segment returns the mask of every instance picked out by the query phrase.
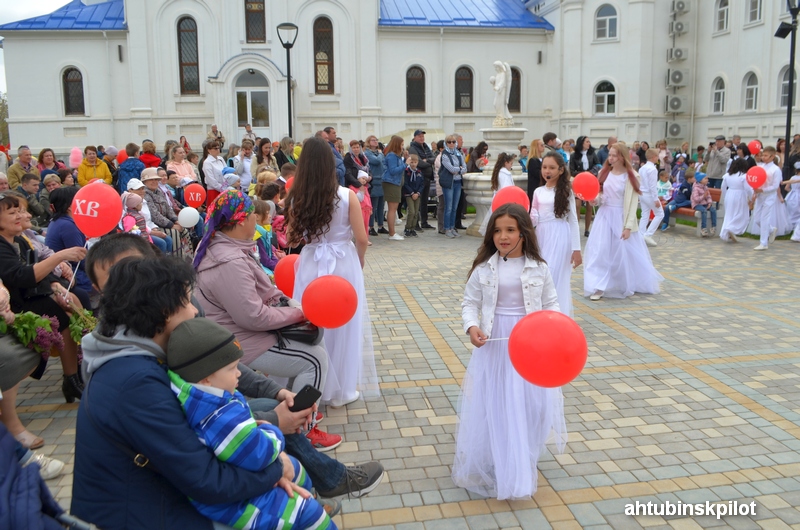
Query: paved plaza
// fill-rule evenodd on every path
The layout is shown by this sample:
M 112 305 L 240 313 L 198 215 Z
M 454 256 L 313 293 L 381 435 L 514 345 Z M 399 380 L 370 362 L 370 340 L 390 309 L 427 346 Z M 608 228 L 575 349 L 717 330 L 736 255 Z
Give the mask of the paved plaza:
M 403 243 L 374 238 L 365 272 L 382 399 L 327 411 L 322 428 L 345 437 L 333 456 L 347 464 L 379 459 L 388 471 L 382 484 L 367 497 L 343 501 L 343 514 L 335 519 L 340 528 L 455 529 L 525 528 L 530 529 L 800 528 L 800 244 L 777 240 L 767 252 L 753 252 L 757 240 L 743 239 L 736 245 L 722 243 L 719 238 L 697 239 L 692 227 L 680 226 L 655 236 L 659 247 L 650 249 L 654 263 L 665 278 L 661 295 L 592 302 L 582 297 L 582 267 L 572 277 L 576 317 L 589 341 L 589 361 L 581 377 L 563 389 L 569 441 L 564 455 L 546 454 L 540 461 L 538 491 L 532 500 L 507 502 L 477 497 L 455 486 L 450 479 L 459 388 L 472 347 L 461 328 L 460 306 L 466 275 L 480 241 L 469 236 L 450 241 L 430 230 Z M 77 404 L 65 404 L 60 391 L 61 369 L 55 360 L 41 381 L 26 380 L 20 391 L 20 417 L 47 442 L 43 452 L 68 462 L 68 473 L 47 483 L 63 507 L 70 504 Z M 756 516 L 721 517 L 625 516 L 626 503 L 756 502 Z

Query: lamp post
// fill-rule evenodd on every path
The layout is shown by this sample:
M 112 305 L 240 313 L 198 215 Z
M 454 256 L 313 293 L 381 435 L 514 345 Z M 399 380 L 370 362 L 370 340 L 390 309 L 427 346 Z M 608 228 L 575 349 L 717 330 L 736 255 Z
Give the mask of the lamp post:
M 288 136 L 292 138 L 292 122 L 293 118 L 292 109 L 292 86 L 290 52 L 296 40 L 298 32 L 298 26 L 292 23 L 287 22 L 277 26 L 278 35 L 281 43 L 286 50 L 287 82 L 287 96 L 288 118 Z
M 786 0 L 789 12 L 791 15 L 791 25 L 785 22 L 781 22 L 778 29 L 775 34 L 775 37 L 785 39 L 787 35 L 791 35 L 790 45 L 789 76 L 789 92 L 787 106 L 786 124 L 783 167 L 784 167 L 784 178 L 793 174 L 789 165 L 787 153 L 789 152 L 790 140 L 792 121 L 792 113 L 795 102 L 794 92 L 795 70 L 795 56 L 796 40 L 798 24 L 798 15 L 800 12 L 800 7 L 797 0 Z

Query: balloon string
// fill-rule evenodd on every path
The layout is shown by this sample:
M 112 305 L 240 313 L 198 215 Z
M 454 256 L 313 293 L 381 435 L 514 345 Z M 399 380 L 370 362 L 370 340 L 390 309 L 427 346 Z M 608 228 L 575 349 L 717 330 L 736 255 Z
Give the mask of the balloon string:
M 487 339 L 483 342 L 498 341 L 507 341 L 510 339 L 508 338 L 495 338 L 493 339 Z
M 81 261 L 78 261 L 73 272 L 71 280 L 67 289 L 67 292 L 70 292 L 74 285 L 76 280 L 77 275 L 80 265 Z M 84 247 L 88 249 L 89 242 L 87 241 L 84 246 Z

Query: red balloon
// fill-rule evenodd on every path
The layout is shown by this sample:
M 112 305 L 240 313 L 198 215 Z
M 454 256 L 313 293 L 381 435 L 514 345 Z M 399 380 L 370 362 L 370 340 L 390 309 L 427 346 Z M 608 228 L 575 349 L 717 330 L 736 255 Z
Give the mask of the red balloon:
M 498 191 L 495 195 L 492 201 L 492 210 L 494 211 L 504 204 L 511 203 L 519 204 L 528 210 L 530 206 L 530 201 L 526 192 L 517 186 L 508 186 Z
M 194 208 L 198 208 L 205 203 L 206 195 L 206 190 L 198 183 L 192 183 L 184 188 L 184 199 L 187 205 Z
M 572 381 L 580 374 L 587 360 L 588 350 L 586 338 L 580 327 L 573 319 L 557 311 L 537 311 L 522 318 L 513 328 L 508 343 L 510 359 L 517 372 L 527 381 L 537 386 L 549 388 L 562 386 Z
M 278 261 L 274 271 L 274 276 L 275 284 L 284 294 L 290 298 L 293 296 L 295 281 L 295 263 L 299 258 L 300 254 L 289 254 Z
M 100 237 L 110 232 L 116 227 L 120 220 L 123 212 L 121 198 L 114 188 L 102 182 L 97 182 L 90 185 L 85 186 L 76 193 L 72 203 L 72 216 L 77 227 L 87 238 Z
M 586 201 L 591 201 L 595 199 L 599 193 L 600 189 L 598 177 L 589 172 L 581 172 L 573 178 L 572 185 L 573 191 L 576 198 Z
M 119 152 L 116 159 L 119 164 L 123 163 L 128 157 L 128 156 L 125 150 L 121 150 L 123 151 L 119 151 Z
M 286 182 L 285 187 L 286 191 L 288 191 L 292 188 L 294 181 L 294 177 L 290 177 Z
M 307 320 L 321 328 L 338 328 L 348 323 L 355 315 L 358 303 L 358 298 L 354 287 L 344 278 L 332 275 L 326 275 L 313 280 L 304 291 L 302 298 L 302 307 Z
M 746 178 L 747 183 L 754 189 L 757 189 L 764 185 L 767 179 L 767 174 L 763 167 L 758 166 L 754 166 L 747 171 Z
M 749 142 L 748 146 L 749 152 L 750 150 L 751 155 L 755 156 L 759 154 L 762 148 L 762 144 L 757 140 L 752 140 L 754 141 Z

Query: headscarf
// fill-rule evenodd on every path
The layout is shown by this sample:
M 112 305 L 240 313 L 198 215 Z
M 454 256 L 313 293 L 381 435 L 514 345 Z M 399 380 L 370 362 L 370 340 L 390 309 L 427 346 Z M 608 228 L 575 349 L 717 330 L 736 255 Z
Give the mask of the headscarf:
M 233 190 L 227 190 L 219 195 L 210 206 L 206 215 L 204 234 L 196 250 L 193 266 L 197 268 L 201 262 L 212 239 L 219 229 L 235 226 L 244 222 L 248 215 L 254 213 L 254 205 L 248 196 L 239 191 Z

